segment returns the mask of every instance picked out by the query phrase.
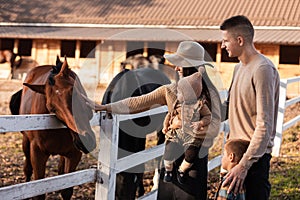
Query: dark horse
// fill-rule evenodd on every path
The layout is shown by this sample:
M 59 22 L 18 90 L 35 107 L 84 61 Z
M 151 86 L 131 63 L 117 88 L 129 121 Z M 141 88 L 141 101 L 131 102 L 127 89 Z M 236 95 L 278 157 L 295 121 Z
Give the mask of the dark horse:
M 86 106 L 85 102 L 81 95 L 86 93 L 77 76 L 68 66 L 66 59 L 63 63 L 57 57 L 56 66 L 45 65 L 34 68 L 29 72 L 24 82 L 24 86 L 21 92 L 16 93 L 12 98 L 10 108 L 21 106 L 19 110 L 10 110 L 15 114 L 42 114 L 55 113 L 56 117 L 68 128 L 46 130 L 26 131 L 22 131 L 23 137 L 23 151 L 25 155 L 24 174 L 25 172 L 26 181 L 30 181 L 33 173 L 34 180 L 44 178 L 46 163 L 50 155 L 60 155 L 60 162 L 58 168 L 58 173 L 61 174 L 75 171 L 82 155 L 81 151 L 87 153 L 93 150 L 96 146 L 94 133 L 91 128 L 89 121 L 93 115 L 92 110 Z M 61 191 L 62 199 L 70 199 L 73 192 L 73 188 L 69 188 Z M 44 199 L 46 195 L 41 195 L 36 199 Z
M 6 62 L 10 63 L 11 71 L 11 75 L 13 79 L 13 74 L 14 69 L 20 67 L 20 66 L 22 62 L 22 57 L 18 54 L 15 53 L 10 50 L 1 50 L 0 53 L 0 63 L 6 63 Z M 20 59 L 17 59 L 18 58 Z
M 128 97 L 137 96 L 148 93 L 165 84 L 169 84 L 170 82 L 169 78 L 164 74 L 161 71 L 149 68 L 140 68 L 132 70 L 125 69 L 115 76 L 109 85 L 105 92 L 102 100 L 102 104 L 105 104 L 117 101 Z M 146 141 L 146 135 L 155 131 L 161 131 L 163 119 L 164 119 L 165 113 L 149 117 L 148 116 L 121 122 L 119 126 L 119 145 L 118 158 L 122 157 L 144 150 Z M 144 165 L 140 165 L 117 174 L 116 187 L 116 199 L 121 200 L 125 199 L 128 200 L 135 199 L 137 190 L 138 192 L 138 196 L 142 196 L 144 193 L 144 189 L 142 184 L 144 168 Z

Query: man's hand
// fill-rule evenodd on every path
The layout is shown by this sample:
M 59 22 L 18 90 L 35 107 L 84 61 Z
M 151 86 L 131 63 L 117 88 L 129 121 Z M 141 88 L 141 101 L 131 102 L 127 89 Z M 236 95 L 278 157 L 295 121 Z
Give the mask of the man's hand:
M 242 166 L 238 164 L 230 170 L 226 176 L 226 178 L 222 185 L 223 186 L 229 185 L 228 192 L 229 194 L 232 190 L 234 193 L 235 194 L 237 194 L 241 192 L 242 192 L 244 182 L 248 171 Z

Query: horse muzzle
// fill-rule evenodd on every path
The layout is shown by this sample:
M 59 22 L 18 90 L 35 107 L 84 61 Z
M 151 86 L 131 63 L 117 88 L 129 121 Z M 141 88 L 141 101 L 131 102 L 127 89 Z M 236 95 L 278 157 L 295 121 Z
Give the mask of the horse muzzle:
M 86 132 L 84 135 L 82 134 L 75 133 L 74 142 L 75 147 L 79 150 L 86 154 L 90 153 L 92 151 L 96 148 L 96 140 L 94 132 Z

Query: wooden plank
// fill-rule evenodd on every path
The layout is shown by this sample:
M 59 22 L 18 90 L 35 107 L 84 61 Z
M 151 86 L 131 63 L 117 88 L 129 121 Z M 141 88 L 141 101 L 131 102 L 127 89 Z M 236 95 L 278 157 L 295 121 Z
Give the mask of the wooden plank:
M 27 130 L 37 130 L 48 129 L 67 128 L 56 118 L 55 114 L 32 114 L 28 115 L 4 115 L 0 116 L 0 133 L 3 132 L 17 132 Z M 90 120 L 91 126 L 97 126 L 99 125 L 100 113 L 94 113 L 94 117 Z
M 159 106 L 161 107 L 154 108 L 140 113 L 132 114 L 122 114 L 118 115 L 119 121 L 124 121 L 129 119 L 133 119 L 145 116 L 153 115 L 162 113 L 167 112 L 168 112 L 167 106 Z
M 208 172 L 217 167 L 221 165 L 222 156 L 220 155 L 212 159 L 208 162 Z
M 101 112 L 96 112 L 98 113 L 94 113 L 93 116 L 93 117 L 90 121 L 90 125 L 93 126 L 99 126 L 100 122 L 100 116 L 103 115 L 103 112 L 99 113 Z
M 228 97 L 228 90 L 221 90 L 220 92 L 219 90 L 220 99 L 222 100 L 226 100 Z
M 112 127 L 112 119 L 105 119 L 101 121 L 100 140 L 100 148 L 98 156 L 98 169 L 102 180 L 100 182 L 99 179 L 96 183 L 96 186 L 95 199 L 100 200 L 104 199 L 108 199 L 109 186 L 110 166 L 110 152 L 112 145 L 111 147 Z
M 278 113 L 277 117 L 276 134 L 274 140 L 274 145 L 272 151 L 272 155 L 277 157 L 278 155 L 279 157 L 281 142 L 282 144 L 283 121 L 284 123 L 285 107 L 286 98 L 287 88 L 287 80 L 281 80 L 280 83 L 280 93 L 279 98 Z
M 300 115 L 297 116 L 287 122 L 283 124 L 283 131 L 284 131 L 294 125 L 298 122 L 300 121 Z
M 110 156 L 110 162 L 109 166 L 110 166 L 109 180 L 108 185 L 109 185 L 108 190 L 108 195 L 107 199 L 115 199 L 116 183 L 116 165 L 118 158 L 118 153 L 119 135 L 119 119 L 118 119 L 120 115 L 113 117 L 112 124 L 112 130 L 111 147 L 110 151 L 108 153 Z
M 42 179 L 14 185 L 0 188 L 0 195 L 1 199 L 23 199 L 28 198 L 47 193 L 52 192 L 71 187 L 91 182 L 95 182 L 96 178 L 96 174 L 97 170 L 95 169 L 88 169 L 75 172 L 57 176 Z
M 156 146 L 139 152 L 122 158 L 117 160 L 116 167 L 116 169 L 115 169 L 117 173 L 121 171 L 123 171 L 135 166 L 141 164 L 158 157 L 162 155 L 163 155 L 165 146 L 166 145 L 163 144 Z
M 300 80 L 300 76 L 296 76 L 298 77 L 291 77 L 287 79 L 282 79 L 282 81 L 286 81 L 287 83 L 288 84 L 296 82 L 299 82 Z
M 289 106 L 297 103 L 300 102 L 300 96 L 296 97 L 295 97 L 286 101 L 285 106 L 285 108 Z
M 37 130 L 48 129 L 65 128 L 65 126 L 58 120 L 54 114 L 33 114 L 29 115 L 6 115 L 0 116 L 0 132 L 16 132 L 24 130 Z

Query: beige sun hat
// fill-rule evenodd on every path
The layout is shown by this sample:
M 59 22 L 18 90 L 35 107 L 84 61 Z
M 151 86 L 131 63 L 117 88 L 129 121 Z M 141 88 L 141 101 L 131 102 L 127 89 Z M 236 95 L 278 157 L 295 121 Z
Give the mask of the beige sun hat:
M 167 55 L 164 55 L 165 58 L 174 65 L 176 66 L 185 67 L 190 67 L 203 65 L 207 64 L 210 65 L 210 63 L 205 62 L 204 59 L 205 50 L 204 49 L 199 43 L 192 41 L 184 41 L 179 44 L 176 53 Z

